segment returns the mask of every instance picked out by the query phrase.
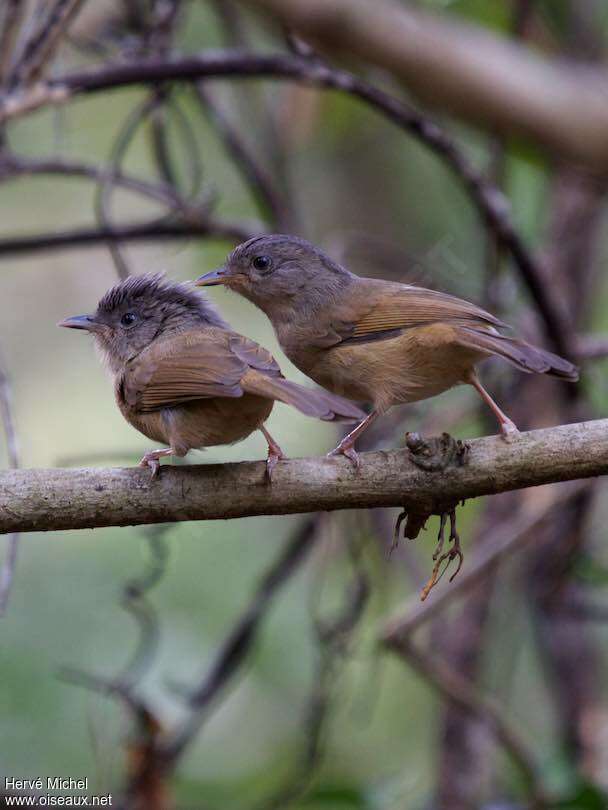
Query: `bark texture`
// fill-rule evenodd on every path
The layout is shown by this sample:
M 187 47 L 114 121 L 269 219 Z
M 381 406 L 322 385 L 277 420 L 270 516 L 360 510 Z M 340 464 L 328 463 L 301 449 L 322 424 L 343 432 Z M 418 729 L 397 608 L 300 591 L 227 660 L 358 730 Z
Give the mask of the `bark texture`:
M 494 436 L 471 441 L 467 464 L 433 471 L 418 468 L 407 449 L 363 453 L 361 471 L 356 471 L 347 459 L 308 458 L 279 462 L 271 486 L 265 482 L 265 464 L 257 461 L 234 464 L 163 467 L 159 479 L 151 479 L 149 471 L 139 468 L 31 469 L 7 470 L 0 473 L 0 533 L 19 531 L 39 531 L 245 517 L 399 505 L 409 512 L 434 514 L 453 507 L 459 500 L 550 483 L 608 474 L 608 420 L 598 420 L 523 433 L 509 444 Z

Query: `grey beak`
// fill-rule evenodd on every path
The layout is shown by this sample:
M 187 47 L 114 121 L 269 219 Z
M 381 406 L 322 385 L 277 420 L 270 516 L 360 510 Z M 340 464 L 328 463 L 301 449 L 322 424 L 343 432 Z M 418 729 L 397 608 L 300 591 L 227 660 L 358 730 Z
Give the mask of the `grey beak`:
M 224 267 L 220 267 L 197 278 L 195 282 L 195 286 L 216 286 L 225 284 L 227 279 L 226 272 Z
M 73 316 L 65 319 L 57 324 L 57 326 L 62 327 L 92 331 L 96 329 L 98 325 L 96 321 L 89 315 L 80 315 L 78 316 Z

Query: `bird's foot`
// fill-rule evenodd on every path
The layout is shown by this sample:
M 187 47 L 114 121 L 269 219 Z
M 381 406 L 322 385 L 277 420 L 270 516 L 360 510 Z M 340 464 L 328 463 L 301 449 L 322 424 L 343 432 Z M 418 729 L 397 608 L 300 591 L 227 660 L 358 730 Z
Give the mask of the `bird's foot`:
M 327 458 L 343 455 L 348 458 L 356 469 L 359 470 L 361 465 L 360 456 L 354 448 L 354 445 L 350 442 L 343 441 L 339 445 L 327 454 Z
M 144 468 L 148 467 L 151 471 L 151 478 L 154 479 L 160 474 L 160 463 L 159 458 L 170 455 L 174 452 L 172 448 L 166 448 L 168 449 L 150 451 L 144 454 L 144 455 L 139 463 L 139 466 Z
M 521 434 L 515 423 L 508 419 L 500 422 L 500 431 L 502 439 L 509 444 Z
M 272 478 L 274 470 L 280 460 L 284 460 L 286 457 L 279 446 L 275 445 L 274 447 L 269 446 L 265 473 L 268 484 L 272 483 Z

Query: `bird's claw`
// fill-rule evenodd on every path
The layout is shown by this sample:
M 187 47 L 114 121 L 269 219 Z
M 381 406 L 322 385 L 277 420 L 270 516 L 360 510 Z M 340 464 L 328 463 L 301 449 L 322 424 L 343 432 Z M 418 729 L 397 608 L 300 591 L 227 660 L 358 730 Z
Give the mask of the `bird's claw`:
M 502 439 L 507 443 L 510 443 L 520 435 L 520 432 L 516 425 L 511 421 L 501 422 L 500 429 Z
M 269 449 L 266 465 L 265 475 L 268 483 L 271 484 L 272 480 L 273 473 L 279 461 L 284 459 L 285 457 L 281 451 L 273 451 Z
M 145 454 L 140 461 L 138 466 L 145 468 L 149 468 L 151 472 L 151 479 L 154 479 L 158 477 L 160 472 L 160 462 L 155 452 L 151 452 Z
M 349 459 L 354 466 L 356 470 L 359 470 L 361 466 L 360 456 L 359 455 L 352 445 L 344 445 L 340 444 L 327 454 L 327 458 L 343 455 Z

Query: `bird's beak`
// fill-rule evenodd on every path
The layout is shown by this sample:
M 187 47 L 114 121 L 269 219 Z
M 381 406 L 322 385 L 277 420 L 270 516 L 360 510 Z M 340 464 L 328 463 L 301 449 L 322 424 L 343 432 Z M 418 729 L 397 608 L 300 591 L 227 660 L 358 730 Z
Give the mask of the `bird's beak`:
M 225 267 L 221 267 L 202 275 L 194 282 L 197 287 L 223 285 L 227 283 L 229 276 L 226 271 Z
M 90 331 L 94 331 L 98 330 L 99 326 L 98 322 L 90 315 L 79 315 L 77 316 L 69 317 L 58 323 L 56 326 Z

